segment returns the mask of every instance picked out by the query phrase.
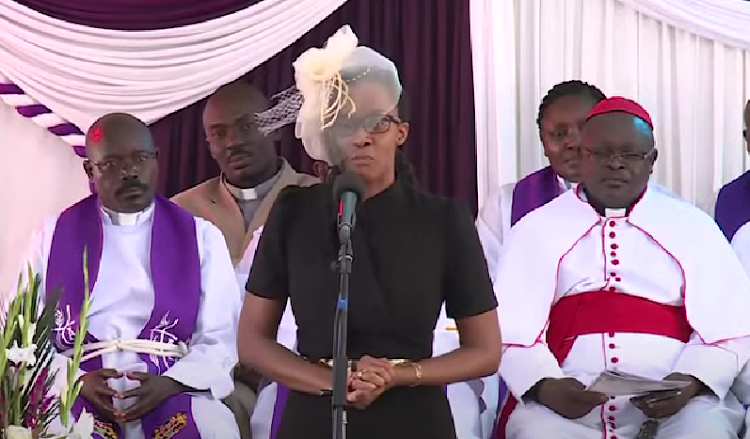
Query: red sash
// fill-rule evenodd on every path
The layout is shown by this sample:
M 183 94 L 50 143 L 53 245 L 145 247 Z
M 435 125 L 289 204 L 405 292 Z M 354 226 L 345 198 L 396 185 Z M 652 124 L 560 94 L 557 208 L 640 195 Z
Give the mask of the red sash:
M 677 307 L 658 303 L 638 297 L 625 294 L 606 291 L 595 291 L 564 297 L 551 308 L 547 333 L 547 345 L 559 364 L 562 365 L 578 336 L 590 334 L 609 333 L 640 333 L 669 337 L 686 343 L 693 331 L 688 322 L 684 306 Z M 497 433 L 497 439 L 505 439 L 505 429 L 510 415 L 518 401 L 511 395 L 501 413 Z

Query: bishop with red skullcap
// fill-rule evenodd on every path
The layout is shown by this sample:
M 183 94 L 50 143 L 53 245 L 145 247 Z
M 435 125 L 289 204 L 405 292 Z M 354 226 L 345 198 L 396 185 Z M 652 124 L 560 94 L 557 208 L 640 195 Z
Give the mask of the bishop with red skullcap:
M 745 413 L 743 405 L 750 403 L 750 371 L 743 368 L 750 356 L 750 281 L 733 250 L 716 225 L 697 208 L 647 184 L 656 157 L 652 136 L 644 136 L 640 120 L 653 129 L 653 120 L 642 106 L 628 98 L 614 97 L 599 102 L 588 114 L 581 148 L 589 153 L 579 186 L 527 214 L 513 226 L 513 232 L 504 243 L 502 261 L 495 273 L 498 315 L 504 347 L 499 373 L 512 394 L 499 419 L 498 438 L 507 439 L 693 438 L 736 439 Z M 627 376 L 638 376 L 651 387 L 638 394 L 627 381 Z M 602 386 L 602 379 L 619 380 L 618 386 Z M 673 388 L 672 396 L 647 391 Z M 616 117 L 614 113 L 624 113 L 640 119 Z

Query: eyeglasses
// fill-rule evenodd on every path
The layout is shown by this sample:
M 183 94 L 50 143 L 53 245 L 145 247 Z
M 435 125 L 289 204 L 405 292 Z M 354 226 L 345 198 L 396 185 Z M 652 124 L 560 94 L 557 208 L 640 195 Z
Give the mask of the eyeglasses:
M 139 168 L 149 161 L 156 159 L 158 155 L 158 151 L 148 152 L 150 151 L 139 151 L 130 155 L 118 156 L 110 156 L 98 162 L 88 162 L 97 167 L 102 174 L 113 173 L 121 171 L 125 169 L 129 166 Z
M 353 136 L 360 128 L 366 132 L 372 134 L 382 134 L 389 130 L 392 123 L 399 124 L 403 122 L 397 118 L 389 114 L 384 115 L 377 115 L 364 118 L 344 117 L 339 118 L 334 124 L 333 128 L 338 135 L 345 136 Z
M 612 160 L 616 159 L 621 162 L 630 165 L 637 165 L 651 157 L 655 150 L 654 148 L 649 151 L 644 153 L 632 152 L 624 152 L 620 153 L 616 152 L 607 152 L 591 150 L 582 148 L 582 151 L 586 154 L 594 158 L 598 162 L 602 164 L 610 163 Z

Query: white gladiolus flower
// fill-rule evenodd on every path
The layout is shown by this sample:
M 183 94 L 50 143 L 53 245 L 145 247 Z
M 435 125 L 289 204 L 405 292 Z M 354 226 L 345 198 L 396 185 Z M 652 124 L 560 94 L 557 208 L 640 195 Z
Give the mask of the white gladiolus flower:
M 20 348 L 18 347 L 16 342 L 14 340 L 12 347 L 6 350 L 7 359 L 11 362 L 17 364 L 23 364 L 28 367 L 32 367 L 36 362 L 35 352 L 37 348 L 36 344 L 32 343 L 26 347 Z
M 32 439 L 32 433 L 30 429 L 24 427 L 18 426 L 8 426 L 5 431 L 5 437 L 8 439 Z
M 78 419 L 71 429 L 71 433 L 68 437 L 68 439 L 91 439 L 94 429 L 94 420 L 93 416 L 84 409 L 81 413 Z

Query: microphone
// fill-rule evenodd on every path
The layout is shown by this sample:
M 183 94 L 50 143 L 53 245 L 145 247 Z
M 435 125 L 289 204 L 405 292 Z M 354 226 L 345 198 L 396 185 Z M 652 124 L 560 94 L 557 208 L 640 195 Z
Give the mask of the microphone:
M 333 194 L 334 200 L 338 205 L 338 234 L 340 243 L 346 243 L 350 240 L 355 224 L 355 212 L 357 205 L 364 199 L 365 187 L 364 182 L 356 175 L 350 172 L 345 172 L 336 177 L 333 184 Z

